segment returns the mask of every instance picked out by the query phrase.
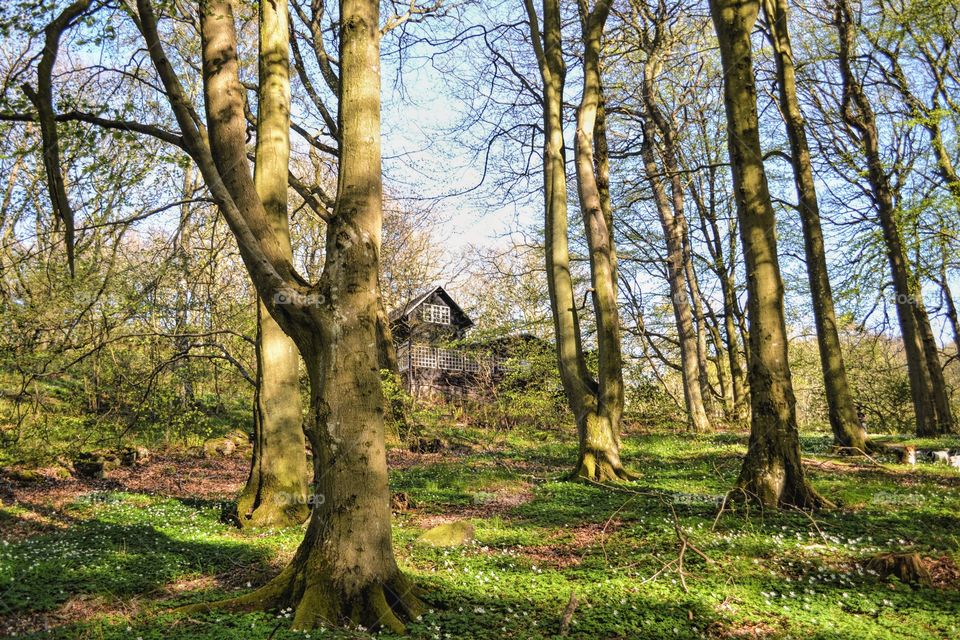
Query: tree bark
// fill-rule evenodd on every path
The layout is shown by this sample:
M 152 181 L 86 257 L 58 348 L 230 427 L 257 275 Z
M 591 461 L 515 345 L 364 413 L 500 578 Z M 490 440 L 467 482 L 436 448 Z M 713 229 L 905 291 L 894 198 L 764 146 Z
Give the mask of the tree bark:
M 858 418 L 843 359 L 826 259 L 819 207 L 804 121 L 797 98 L 794 60 L 788 29 L 787 0 L 764 0 L 764 10 L 775 55 L 780 95 L 780 106 L 791 147 L 791 159 L 803 233 L 807 272 L 810 289 L 829 418 L 835 444 L 841 447 L 866 451 L 866 433 Z
M 651 31 L 657 35 L 643 41 L 647 54 L 642 69 L 641 89 L 643 142 L 640 150 L 647 179 L 650 185 L 667 249 L 667 276 L 678 337 L 685 404 L 688 416 L 688 427 L 695 432 L 709 431 L 712 427 L 705 407 L 704 384 L 706 349 L 705 338 L 701 344 L 700 326 L 695 327 L 691 301 L 693 288 L 688 279 L 691 272 L 691 255 L 687 241 L 687 227 L 684 209 L 683 187 L 679 174 L 678 160 L 674 143 L 674 128 L 662 108 L 655 81 L 662 69 L 662 57 L 668 47 L 662 34 L 663 24 L 657 24 Z M 671 191 L 668 195 L 663 176 L 669 181 Z M 662 163 L 662 167 L 657 164 L 658 157 Z
M 603 205 L 595 163 L 594 144 L 597 138 L 596 121 L 602 98 L 602 86 L 600 74 L 600 54 L 601 38 L 610 7 L 609 0 L 598 0 L 595 9 L 591 11 L 587 8 L 587 0 L 580 0 L 579 6 L 583 24 L 584 72 L 582 97 L 577 113 L 577 125 L 575 135 L 575 164 L 579 199 L 589 253 L 593 302 L 597 334 L 599 365 L 598 413 L 610 422 L 611 428 L 616 436 L 623 408 L 624 394 L 619 316 L 615 275 L 616 258 L 611 216 Z
M 685 405 L 688 413 L 688 427 L 695 432 L 709 431 L 711 427 L 703 402 L 700 378 L 697 338 L 694 329 L 684 266 L 684 256 L 682 232 L 678 224 L 663 185 L 653 151 L 653 122 L 648 118 L 643 123 L 644 136 L 643 146 L 641 151 L 647 176 L 658 212 L 667 247 L 667 273 L 673 311 L 678 333 Z
M 37 69 L 38 83 L 36 90 L 28 84 L 23 85 L 24 92 L 36 108 L 42 137 L 43 162 L 47 178 L 48 193 L 55 218 L 64 225 L 64 234 L 69 272 L 73 277 L 75 269 L 75 244 L 74 213 L 66 192 L 66 181 L 62 166 L 52 85 L 52 79 L 62 34 L 67 29 L 89 9 L 92 0 L 77 0 L 69 5 L 44 28 L 44 46 Z
M 258 326 L 256 350 L 257 360 L 257 386 L 255 390 L 253 412 L 254 426 L 251 468 L 246 485 L 238 497 L 237 508 L 238 521 L 242 527 L 283 527 L 303 523 L 309 515 L 307 484 L 308 474 L 299 385 L 299 354 L 294 343 L 280 328 L 259 299 L 257 305 Z
M 308 474 L 299 383 L 299 354 L 291 338 L 284 333 L 258 297 L 257 306 L 257 386 L 254 399 L 254 448 L 248 480 L 238 499 L 237 508 L 238 522 L 245 527 L 282 527 L 305 522 L 310 510 L 307 501 Z M 259 8 L 259 84 L 254 184 L 271 222 L 272 230 L 292 261 L 287 208 L 287 176 L 290 152 L 289 125 L 290 91 L 288 57 L 289 46 L 287 6 L 285 2 L 261 2 Z
M 752 410 L 750 439 L 736 488 L 763 505 L 773 507 L 784 505 L 814 509 L 825 504 L 806 479 L 801 461 L 793 391 L 787 355 L 787 338 L 783 302 L 783 287 L 778 261 L 774 214 L 763 164 L 759 133 L 751 44 L 751 32 L 759 13 L 759 0 L 711 0 L 710 8 L 719 42 L 724 75 L 724 98 L 727 117 L 728 143 L 747 277 L 750 358 L 748 365 Z
M 616 265 L 612 236 L 604 212 L 601 187 L 594 172 L 593 149 L 596 119 L 601 93 L 599 78 L 599 49 L 594 53 L 594 75 L 591 82 L 585 121 L 578 116 L 577 148 L 589 147 L 589 156 L 578 156 L 578 183 L 588 204 L 582 211 L 590 246 L 592 278 L 600 348 L 600 384 L 591 378 L 585 362 L 570 267 L 567 215 L 567 199 L 562 112 L 565 69 L 562 52 L 559 0 L 543 0 L 543 33 L 532 0 L 523 0 L 543 85 L 545 232 L 546 267 L 561 378 L 569 405 L 576 419 L 579 443 L 578 462 L 571 477 L 603 482 L 633 477 L 623 468 L 619 455 L 619 430 L 623 404 L 623 385 L 620 370 L 619 327 L 616 305 L 616 283 L 612 280 Z M 579 184 L 581 171 L 588 171 L 587 183 Z
M 907 360 L 907 365 L 918 435 L 935 435 L 949 432 L 951 428 L 950 414 L 942 415 L 937 406 L 929 355 L 924 349 L 923 336 L 926 332 L 932 336 L 924 308 L 922 315 L 917 313 L 917 307 L 924 304 L 918 292 L 913 289 L 894 202 L 893 191 L 879 149 L 879 135 L 873 110 L 860 82 L 855 76 L 852 61 L 856 38 L 852 9 L 846 0 L 837 0 L 834 12 L 834 21 L 839 37 L 839 68 L 843 85 L 841 114 L 846 124 L 856 132 L 855 142 L 864 154 L 868 167 L 868 180 L 880 223 L 893 282 L 896 308 Z M 919 326 L 924 322 L 928 325 L 926 331 Z
M 319 282 L 311 287 L 291 266 L 250 175 L 245 150 L 244 89 L 240 84 L 235 22 L 229 0 L 208 0 L 201 4 L 201 35 L 207 134 L 197 127 L 177 76 L 164 53 L 150 0 L 137 0 L 139 25 L 189 150 L 237 240 L 240 253 L 267 310 L 295 342 L 306 364 L 312 394 L 306 433 L 314 450 L 315 504 L 304 539 L 287 569 L 260 589 L 229 601 L 191 606 L 185 610 L 293 607 L 295 628 L 306 629 L 331 621 L 404 632 L 403 617 L 416 618 L 423 608 L 407 579 L 399 572 L 392 549 L 383 416 L 384 409 L 377 363 L 378 269 L 382 214 L 380 131 L 379 4 L 372 0 L 342 0 L 340 4 L 340 97 L 338 117 L 341 135 L 337 206 L 327 228 L 325 267 Z

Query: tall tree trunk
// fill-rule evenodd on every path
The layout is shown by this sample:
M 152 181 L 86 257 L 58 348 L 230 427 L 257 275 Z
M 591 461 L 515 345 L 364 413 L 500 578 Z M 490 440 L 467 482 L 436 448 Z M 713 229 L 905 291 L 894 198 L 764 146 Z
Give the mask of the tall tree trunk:
M 728 132 L 728 142 L 743 250 L 746 262 L 750 348 L 749 375 L 752 411 L 750 440 L 737 485 L 745 494 L 767 506 L 789 505 L 804 508 L 816 508 L 826 503 L 807 482 L 801 462 L 794 398 L 787 355 L 787 338 L 783 302 L 783 286 L 777 256 L 775 220 L 763 164 L 759 135 L 751 44 L 751 32 L 759 13 L 759 0 L 710 0 L 711 12 L 719 42 L 724 75 L 724 93 Z
M 935 394 L 927 355 L 924 350 L 920 320 L 914 306 L 923 304 L 921 298 L 915 294 L 911 286 L 908 266 L 894 203 L 893 192 L 879 149 L 879 137 L 874 112 L 860 82 L 855 75 L 852 62 L 856 37 L 852 10 L 847 0 L 838 0 L 835 6 L 834 21 L 839 37 L 839 68 L 843 85 L 841 113 L 844 120 L 857 134 L 855 142 L 861 149 L 867 161 L 869 182 L 882 231 L 894 287 L 895 303 L 907 360 L 907 365 L 918 435 L 934 435 L 945 432 L 935 402 Z
M 284 333 L 258 297 L 257 384 L 254 400 L 254 448 L 248 480 L 238 499 L 237 514 L 241 526 L 260 527 L 281 527 L 304 522 L 308 516 L 307 493 L 308 475 L 299 382 L 299 355 L 293 340 Z M 269 219 L 273 232 L 280 242 L 284 253 L 292 260 L 287 207 L 287 176 L 290 152 L 289 129 L 290 90 L 288 61 L 289 39 L 287 6 L 285 2 L 261 2 L 259 8 L 259 90 L 254 182 Z
M 770 30 L 770 39 L 774 48 L 780 94 L 780 105 L 791 148 L 791 158 L 803 232 L 806 263 L 830 424 L 837 446 L 866 451 L 866 433 L 858 418 L 843 359 L 825 253 L 818 201 L 804 122 L 797 97 L 794 61 L 788 29 L 787 0 L 764 0 L 764 10 Z
M 689 191 L 698 211 L 701 230 L 707 240 L 707 247 L 713 263 L 713 269 L 716 274 L 720 284 L 723 308 L 725 348 L 731 379 L 732 406 L 727 418 L 737 422 L 746 419 L 749 401 L 744 372 L 740 358 L 740 342 L 737 327 L 737 319 L 739 312 L 736 299 L 736 285 L 732 266 L 728 266 L 725 256 L 723 237 L 717 220 L 715 191 L 716 171 L 710 168 L 709 191 L 709 199 L 705 199 L 691 180 Z M 729 261 L 733 262 L 732 254 Z
M 933 402 L 937 417 L 938 434 L 954 433 L 954 422 L 949 393 L 944 376 L 937 343 L 920 289 L 920 283 L 915 283 L 914 296 L 915 303 L 913 307 L 924 355 L 930 375 L 933 392 Z
M 291 563 L 277 577 L 253 593 L 210 605 L 195 605 L 186 609 L 293 607 L 295 628 L 308 629 L 323 623 L 347 623 L 404 632 L 402 617 L 416 618 L 423 608 L 407 579 L 399 572 L 392 549 L 383 415 L 384 406 L 378 369 L 377 326 L 380 293 L 378 279 L 382 210 L 380 132 L 379 4 L 373 0 L 342 0 L 340 4 L 340 97 L 338 118 L 341 134 L 337 206 L 328 224 L 324 273 L 312 287 L 294 270 L 249 177 L 244 146 L 245 128 L 234 20 L 229 0 L 208 0 L 201 4 L 202 55 L 209 148 L 197 130 L 179 82 L 164 53 L 149 0 L 138 0 L 141 30 L 187 144 L 236 239 L 245 264 L 267 309 L 298 347 L 306 365 L 312 393 L 306 432 L 314 451 L 315 503 L 306 534 Z
M 256 348 L 257 364 L 257 387 L 254 395 L 253 422 L 253 451 L 247 483 L 238 498 L 237 515 L 242 527 L 286 527 L 304 522 L 309 515 L 307 486 L 309 474 L 306 457 L 299 383 L 299 354 L 295 344 L 280 328 L 259 299 L 257 303 L 258 324 Z
M 730 368 L 733 400 L 733 420 L 738 421 L 744 420 L 748 417 L 749 405 L 749 395 L 746 385 L 746 377 L 741 363 L 739 334 L 736 324 L 736 311 L 735 286 L 732 277 L 723 276 L 720 281 L 724 312 L 724 331 L 726 339 L 728 363 Z
M 710 383 L 709 368 L 709 355 L 707 343 L 707 325 L 702 296 L 693 263 L 689 240 L 688 226 L 684 215 L 681 220 L 683 240 L 683 253 L 687 284 L 695 323 L 698 370 L 698 381 L 701 391 L 701 396 L 704 407 L 708 415 L 715 415 L 713 390 Z M 682 194 L 682 187 L 674 187 L 681 190 Z
M 654 126 L 652 117 L 647 117 L 643 124 L 644 138 L 641 149 L 646 175 L 651 188 L 667 247 L 667 274 L 671 295 L 671 301 L 678 333 L 684 396 L 688 417 L 688 427 L 695 432 L 704 432 L 712 429 L 704 406 L 700 378 L 697 338 L 694 329 L 684 264 L 683 231 L 678 223 L 661 178 L 661 169 L 657 164 L 654 149 Z M 644 94 L 648 93 L 646 77 L 656 75 L 652 69 L 645 69 Z M 653 107 L 648 98 L 648 111 Z
M 583 213 L 590 248 L 592 276 L 600 353 L 600 383 L 595 382 L 589 374 L 584 357 L 570 267 L 567 215 L 567 198 L 562 114 L 565 68 L 562 49 L 559 0 L 543 0 L 543 33 L 532 0 L 523 0 L 543 85 L 545 228 L 545 247 L 548 287 L 556 337 L 559 368 L 568 403 L 575 416 L 579 439 L 578 461 L 572 476 L 601 482 L 631 478 L 619 458 L 619 428 L 623 405 L 623 383 L 620 371 L 619 326 L 616 303 L 616 283 L 612 280 L 616 267 L 614 247 L 603 204 L 602 175 L 600 186 L 594 173 L 593 149 L 597 111 L 601 97 L 599 78 L 599 47 L 593 56 L 590 85 L 585 127 L 581 127 L 582 118 L 578 117 L 578 147 L 589 147 L 589 156 L 578 156 L 578 180 L 581 170 L 590 174 L 581 185 L 581 196 L 587 198 Z
M 638 10 L 635 25 L 637 45 L 646 53 L 642 66 L 640 93 L 643 142 L 640 151 L 648 181 L 651 185 L 667 248 L 667 277 L 671 292 L 671 301 L 678 333 L 685 401 L 688 413 L 688 425 L 695 431 L 709 431 L 713 392 L 709 379 L 707 342 L 702 300 L 693 266 L 688 224 L 686 218 L 684 193 L 686 186 L 679 168 L 680 160 L 674 115 L 666 109 L 657 86 L 657 79 L 662 72 L 664 58 L 671 54 L 676 43 L 676 36 L 671 28 L 676 19 L 662 2 L 655 9 L 651 6 Z M 668 197 L 665 184 L 669 183 L 670 193 Z
M 590 260 L 593 304 L 595 313 L 599 358 L 599 372 L 598 412 L 609 420 L 615 433 L 623 410 L 624 396 L 619 315 L 615 274 L 616 257 L 610 209 L 603 206 L 595 165 L 594 144 L 597 138 L 596 123 L 602 97 L 599 59 L 602 33 L 609 10 L 609 0 L 598 0 L 593 12 L 587 9 L 587 0 L 582 0 L 579 4 L 583 23 L 584 61 L 584 73 L 582 99 L 577 112 L 577 125 L 575 135 L 575 162 L 578 192 Z

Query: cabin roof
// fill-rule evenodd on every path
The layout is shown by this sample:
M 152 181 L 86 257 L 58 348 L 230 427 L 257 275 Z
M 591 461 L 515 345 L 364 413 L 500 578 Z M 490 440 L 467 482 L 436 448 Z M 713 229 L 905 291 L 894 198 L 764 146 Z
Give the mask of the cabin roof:
M 453 311 L 457 313 L 463 320 L 460 325 L 466 328 L 472 327 L 474 323 L 463 310 L 445 290 L 442 286 L 433 286 L 412 298 L 404 305 L 394 309 L 389 314 L 389 321 L 392 323 L 409 318 L 425 301 L 435 294 L 439 295 Z

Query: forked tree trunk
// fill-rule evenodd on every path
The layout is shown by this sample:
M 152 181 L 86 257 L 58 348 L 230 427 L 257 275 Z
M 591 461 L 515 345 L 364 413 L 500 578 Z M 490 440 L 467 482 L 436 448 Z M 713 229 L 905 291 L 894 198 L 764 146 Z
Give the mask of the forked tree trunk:
M 645 169 L 658 212 L 667 247 L 667 273 L 671 296 L 671 301 L 679 339 L 684 397 L 689 428 L 696 433 L 710 430 L 710 422 L 704 407 L 700 382 L 697 337 L 694 329 L 683 259 L 683 239 L 672 210 L 660 176 L 661 171 L 656 162 L 653 150 L 652 126 L 645 122 L 643 127 L 645 131 L 642 152 Z
M 623 389 L 620 371 L 619 328 L 615 315 L 616 311 L 616 283 L 612 280 L 616 267 L 615 253 L 603 203 L 602 183 L 598 186 L 591 156 L 590 167 L 593 183 L 589 187 L 590 209 L 583 212 L 588 231 L 601 363 L 599 386 L 591 377 L 585 363 L 570 267 L 567 215 L 567 197 L 562 112 L 565 66 L 562 55 L 561 24 L 558 0 L 543 0 L 543 33 L 532 0 L 525 0 L 524 4 L 543 85 L 545 223 L 545 248 L 548 286 L 555 331 L 559 369 L 567 400 L 576 420 L 579 444 L 578 462 L 571 477 L 601 482 L 633 477 L 623 468 L 619 455 L 619 427 L 623 404 Z M 589 145 L 594 144 L 596 113 L 600 99 L 600 84 L 597 76 L 591 116 L 591 128 L 578 134 Z
M 763 164 L 759 135 L 751 44 L 751 32 L 759 13 L 759 0 L 710 0 L 711 12 L 719 42 L 724 75 L 724 93 L 728 132 L 728 142 L 747 277 L 750 356 L 748 366 L 752 412 L 749 444 L 737 484 L 738 489 L 765 506 L 791 505 L 801 508 L 816 508 L 826 503 L 808 483 L 801 463 L 794 397 L 787 355 L 787 338 L 783 302 L 783 286 L 777 256 L 775 220 Z
M 208 0 L 201 4 L 202 53 L 209 148 L 195 127 L 179 81 L 162 50 L 149 0 L 138 0 L 142 32 L 188 145 L 233 232 L 245 264 L 268 310 L 299 348 L 309 374 L 311 395 L 307 434 L 315 454 L 315 504 L 306 534 L 291 563 L 276 578 L 252 593 L 219 603 L 195 605 L 185 609 L 292 607 L 294 628 L 309 629 L 323 623 L 349 623 L 403 632 L 403 618 L 416 618 L 423 608 L 396 563 L 392 548 L 383 419 L 384 406 L 378 368 L 377 329 L 379 302 L 378 268 L 382 214 L 382 190 L 380 140 L 380 80 L 378 3 L 372 0 L 342 0 L 340 7 L 340 84 L 339 121 L 341 137 L 337 206 L 328 224 L 324 273 L 316 285 L 308 286 L 286 257 L 248 173 L 244 147 L 245 129 L 234 20 L 229 0 Z
M 258 299 L 257 370 L 257 387 L 255 391 L 253 412 L 254 426 L 251 468 L 246 485 L 238 497 L 237 516 L 241 527 L 285 527 L 305 522 L 310 512 L 307 489 L 309 473 L 306 459 L 299 382 L 299 354 L 295 344 L 280 328 Z
M 579 4 L 583 26 L 584 70 L 582 99 L 577 112 L 577 125 L 575 135 L 575 162 L 578 194 L 589 254 L 593 303 L 595 315 L 598 349 L 598 414 L 609 423 L 609 430 L 615 439 L 619 439 L 619 427 L 624 401 L 619 311 L 617 302 L 616 257 L 611 214 L 604 210 L 595 163 L 595 143 L 597 139 L 597 118 L 602 99 L 602 87 L 599 64 L 601 39 L 610 6 L 608 0 L 598 0 L 595 9 L 589 12 L 586 1 Z
M 879 149 L 879 134 L 873 109 L 854 71 L 852 58 L 855 54 L 856 36 L 852 10 L 847 0 L 837 0 L 834 12 L 834 21 L 839 37 L 839 68 L 843 85 L 841 114 L 846 124 L 856 132 L 855 142 L 861 149 L 867 162 L 869 183 L 873 201 L 877 211 L 893 282 L 896 308 L 906 355 L 908 373 L 918 435 L 935 435 L 950 431 L 949 419 L 944 423 L 939 413 L 930 365 L 935 359 L 939 370 L 939 357 L 930 358 L 924 347 L 922 322 L 929 326 L 925 311 L 918 315 L 916 307 L 923 305 L 922 297 L 912 287 L 891 185 Z
M 724 337 L 719 336 L 719 328 L 715 340 L 717 344 L 724 342 L 731 383 L 732 406 L 728 406 L 727 417 L 736 423 L 744 420 L 748 411 L 748 395 L 743 367 L 741 366 L 739 334 L 737 330 L 737 317 L 739 312 L 734 295 L 736 290 L 733 272 L 727 265 L 723 239 L 717 219 L 715 191 L 716 173 L 712 168 L 709 173 L 708 199 L 704 197 L 698 189 L 692 180 L 688 191 L 698 210 L 701 231 L 707 240 L 707 247 L 714 265 L 713 269 L 718 278 L 721 290 L 723 309 Z M 731 249 L 731 261 L 735 258 Z
M 791 158 L 803 232 L 806 263 L 830 424 L 836 445 L 865 453 L 867 444 L 866 433 L 858 418 L 842 355 L 820 221 L 819 207 L 804 121 L 797 98 L 794 61 L 788 30 L 787 0 L 764 0 L 764 11 L 770 30 L 770 37 L 775 53 L 781 108 L 791 146 Z
M 686 228 L 683 206 L 683 195 L 672 138 L 673 131 L 661 109 L 654 79 L 659 75 L 662 68 L 659 51 L 648 50 L 642 78 L 641 95 L 644 103 L 643 138 L 641 153 L 647 178 L 650 185 L 667 248 L 667 275 L 679 341 L 684 397 L 689 428 L 695 432 L 704 432 L 712 429 L 705 406 L 704 381 L 705 340 L 701 349 L 700 337 L 694 325 L 691 303 L 691 288 L 688 281 L 690 253 L 687 249 Z M 668 194 L 662 178 L 663 173 L 667 174 L 671 187 L 671 198 Z M 658 154 L 662 159 L 663 169 L 657 163 Z M 664 148 L 657 154 L 658 145 Z M 650 48 L 659 44 L 655 40 Z
M 246 485 L 238 498 L 237 513 L 239 524 L 244 527 L 283 527 L 305 522 L 310 510 L 307 501 L 308 473 L 305 452 L 299 381 L 299 354 L 291 338 L 284 333 L 258 298 L 257 305 L 257 386 L 254 399 L 254 442 L 250 473 Z M 292 261 L 287 208 L 287 175 L 290 151 L 289 132 L 289 112 L 290 94 L 288 61 L 289 39 L 287 7 L 282 3 L 261 2 L 259 9 L 259 29 L 260 41 L 259 72 L 260 76 L 254 182 L 275 234 Z

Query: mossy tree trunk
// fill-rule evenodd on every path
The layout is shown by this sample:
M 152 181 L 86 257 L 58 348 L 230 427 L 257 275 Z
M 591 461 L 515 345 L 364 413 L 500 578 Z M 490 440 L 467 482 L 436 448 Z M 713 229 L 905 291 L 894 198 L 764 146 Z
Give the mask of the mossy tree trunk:
M 257 365 L 257 386 L 254 399 L 254 448 L 248 480 L 238 499 L 237 514 L 241 527 L 280 527 L 303 523 L 308 516 L 307 489 L 308 475 L 299 382 L 299 353 L 291 338 L 284 333 L 258 298 Z M 290 88 L 288 55 L 289 41 L 287 5 L 281 2 L 262 2 L 259 6 L 259 86 L 254 180 L 257 192 L 269 217 L 273 233 L 279 240 L 285 253 L 292 259 L 287 208 L 287 176 L 290 152 L 289 125 Z
M 342 0 L 340 4 L 339 106 L 338 121 L 341 136 L 337 205 L 327 225 L 324 274 L 311 286 L 295 270 L 249 173 L 245 146 L 244 89 L 240 83 L 235 20 L 228 0 L 208 0 L 201 4 L 200 20 L 207 136 L 199 130 L 175 70 L 166 58 L 150 0 L 138 0 L 138 24 L 188 148 L 238 243 L 239 252 L 266 307 L 285 333 L 292 337 L 305 361 L 310 383 L 311 400 L 306 432 L 314 451 L 316 500 L 305 537 L 290 564 L 273 580 L 250 594 L 217 603 L 191 606 L 186 609 L 293 607 L 296 628 L 307 629 L 321 624 L 351 623 L 403 632 L 403 619 L 417 617 L 423 608 L 396 563 L 392 548 L 384 436 L 384 406 L 378 368 L 377 327 L 380 294 L 378 280 L 382 209 L 380 115 L 379 6 L 374 0 Z
M 254 426 L 251 468 L 246 485 L 238 497 L 237 514 L 241 527 L 285 527 L 305 522 L 310 512 L 307 489 L 309 473 L 306 457 L 299 383 L 299 353 L 293 342 L 283 331 L 258 299 L 257 366 L 257 387 L 255 391 L 253 414 Z
M 728 143 L 742 244 L 746 265 L 750 355 L 748 373 L 751 392 L 751 431 L 748 448 L 737 483 L 738 488 L 752 499 L 770 508 L 785 505 L 813 509 L 825 503 L 807 481 L 801 462 L 794 397 L 787 355 L 787 339 L 783 301 L 783 285 L 778 262 L 775 220 L 763 164 L 760 144 L 752 54 L 751 33 L 759 13 L 760 1 L 711 0 L 710 7 L 719 43 L 724 74 L 724 97 L 728 131 Z
M 836 446 L 866 451 L 866 432 L 859 422 L 843 359 L 826 259 L 819 207 L 804 121 L 797 98 L 794 60 L 788 29 L 787 0 L 764 0 L 764 10 L 775 55 L 780 96 L 780 106 L 791 147 L 791 158 L 803 232 L 806 263 L 830 424 Z
M 596 125 L 602 97 L 599 75 L 599 37 L 603 27 L 592 27 L 597 50 L 591 54 L 593 70 L 585 80 L 586 114 L 583 103 L 578 113 L 578 174 L 583 216 L 589 246 L 594 307 L 597 320 L 600 362 L 598 383 L 589 373 L 584 356 L 570 265 L 567 214 L 567 196 L 563 131 L 563 91 L 566 70 L 563 58 L 559 0 L 543 0 L 543 31 L 532 0 L 524 0 L 529 27 L 543 86 L 545 231 L 545 248 L 548 286 L 554 323 L 559 369 L 567 400 L 576 420 L 579 443 L 578 461 L 571 477 L 601 482 L 631 478 L 621 463 L 619 431 L 623 405 L 623 388 L 615 278 L 616 264 L 609 209 L 604 203 L 607 180 L 604 158 L 605 131 L 598 136 Z M 601 152 L 599 171 L 594 168 L 594 146 L 599 139 Z M 610 7 L 604 4 L 604 18 Z
M 912 283 L 901 233 L 898 213 L 894 201 L 894 193 L 879 147 L 879 134 L 873 109 L 854 68 L 856 36 L 853 10 L 847 0 L 837 0 L 834 9 L 834 25 L 837 29 L 839 46 L 838 62 L 843 86 L 841 116 L 851 130 L 852 140 L 864 155 L 867 165 L 867 179 L 878 216 L 893 282 L 895 305 L 904 346 L 918 435 L 936 435 L 952 431 L 952 418 L 939 360 L 919 286 Z
M 672 123 L 663 111 L 655 80 L 662 70 L 662 56 L 667 53 L 670 46 L 661 21 L 654 29 L 646 28 L 655 35 L 640 42 L 646 53 L 640 90 L 643 109 L 641 114 L 643 138 L 641 152 L 645 174 L 651 189 L 667 248 L 667 276 L 679 342 L 684 397 L 688 427 L 695 432 L 704 432 L 712 429 L 704 401 L 704 375 L 706 342 L 694 325 L 694 313 L 691 305 L 693 286 L 688 279 L 692 271 L 684 207 L 683 185 L 679 175 Z M 669 180 L 671 194 L 667 193 L 663 175 Z M 649 18 L 659 22 L 659 15 Z

